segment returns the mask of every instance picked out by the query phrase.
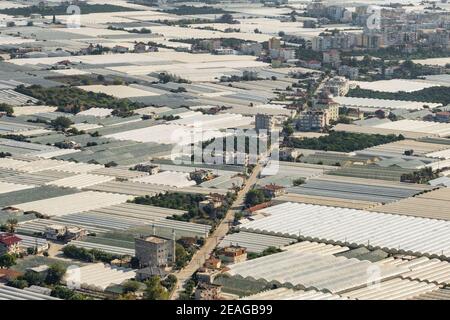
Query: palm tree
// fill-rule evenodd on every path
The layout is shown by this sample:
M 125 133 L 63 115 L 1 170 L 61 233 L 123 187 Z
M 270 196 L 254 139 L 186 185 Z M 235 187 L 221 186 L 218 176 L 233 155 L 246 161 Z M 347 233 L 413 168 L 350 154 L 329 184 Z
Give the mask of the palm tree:
M 17 219 L 13 218 L 11 218 L 6 221 L 6 223 L 8 232 L 13 233 L 15 232 L 16 227 L 18 223 Z

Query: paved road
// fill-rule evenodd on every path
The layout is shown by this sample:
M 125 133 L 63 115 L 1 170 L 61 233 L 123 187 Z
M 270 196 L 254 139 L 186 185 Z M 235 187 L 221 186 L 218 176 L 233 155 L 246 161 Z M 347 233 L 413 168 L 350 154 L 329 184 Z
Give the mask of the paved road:
M 201 267 L 205 261 L 211 254 L 220 240 L 222 238 L 228 233 L 230 225 L 233 222 L 235 213 L 241 209 L 239 209 L 244 203 L 245 195 L 257 181 L 257 178 L 262 168 L 261 164 L 258 164 L 254 169 L 250 177 L 246 181 L 243 189 L 239 192 L 237 197 L 230 210 L 227 212 L 225 217 L 212 234 L 207 239 L 204 245 L 195 254 L 187 266 L 175 274 L 178 280 L 177 287 L 171 298 L 172 300 L 176 300 L 183 289 L 184 284 L 190 279 L 197 269 Z

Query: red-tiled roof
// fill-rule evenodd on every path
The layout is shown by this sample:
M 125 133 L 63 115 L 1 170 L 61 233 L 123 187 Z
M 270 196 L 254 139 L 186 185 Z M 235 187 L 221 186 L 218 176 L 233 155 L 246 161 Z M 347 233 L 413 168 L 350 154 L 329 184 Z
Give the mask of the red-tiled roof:
M 7 246 L 10 246 L 19 242 L 23 240 L 22 239 L 13 234 L 8 234 L 4 233 L 6 234 L 0 234 L 0 243 L 1 243 Z
M 269 185 L 265 185 L 264 188 L 267 190 L 271 190 L 275 191 L 276 190 L 284 189 L 285 187 L 273 184 L 267 184 Z
M 20 272 L 9 269 L 0 269 L 0 279 L 3 278 L 12 279 L 16 278 L 21 275 L 23 274 Z
M 251 207 L 247 209 L 250 212 L 254 212 L 268 207 L 273 203 L 270 201 L 266 202 L 265 202 Z

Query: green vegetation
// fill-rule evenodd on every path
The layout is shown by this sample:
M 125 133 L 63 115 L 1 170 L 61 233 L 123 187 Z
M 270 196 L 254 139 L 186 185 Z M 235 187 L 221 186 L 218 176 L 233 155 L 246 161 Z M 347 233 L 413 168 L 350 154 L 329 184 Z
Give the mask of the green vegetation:
M 47 274 L 45 279 L 45 283 L 51 285 L 55 285 L 60 283 L 62 279 L 66 272 L 66 268 L 61 264 L 56 263 L 50 266 L 47 272 Z
M 416 91 L 412 92 L 406 92 L 402 91 L 393 93 L 391 92 L 385 92 L 377 91 L 366 89 L 362 89 L 358 87 L 354 89 L 350 89 L 348 95 L 346 96 L 353 97 L 374 98 L 379 99 L 402 100 L 403 101 L 415 101 L 424 102 L 424 106 L 427 102 L 436 103 L 440 103 L 444 105 L 450 104 L 450 91 L 447 87 L 443 86 L 438 87 L 431 87 Z
M 363 149 L 404 139 L 402 135 L 397 136 L 393 135 L 367 134 L 359 133 L 339 132 L 331 131 L 329 135 L 316 138 L 292 139 L 288 142 L 289 147 L 318 150 L 345 152 L 350 152 Z
M 162 10 L 164 12 L 177 15 L 191 15 L 212 14 L 223 14 L 229 12 L 220 8 L 216 8 L 207 6 L 203 6 L 199 7 L 193 6 L 182 5 L 180 6 L 172 9 Z
M 63 286 L 58 286 L 54 287 L 51 293 L 51 296 L 59 298 L 65 300 L 90 300 L 87 296 L 82 294 Z
M 70 119 L 66 117 L 61 116 L 51 121 L 51 126 L 56 130 L 60 131 L 64 131 L 70 127 L 73 123 Z
M 181 83 L 190 83 L 190 81 L 181 78 L 172 74 L 163 72 L 158 74 L 158 79 L 160 83 L 166 83 L 170 82 Z
M 146 196 L 142 197 L 138 197 L 134 199 L 134 203 L 161 207 L 181 210 L 185 210 L 189 212 L 189 214 L 195 215 L 198 210 L 198 202 L 205 200 L 205 196 L 197 194 L 179 193 L 168 193 L 164 194 L 160 194 L 154 197 Z
M 199 209 L 198 203 L 207 199 L 204 195 L 183 193 L 175 193 L 160 194 L 152 197 L 150 196 L 136 197 L 132 202 L 139 204 L 163 207 L 187 211 L 187 213 L 180 215 L 176 215 L 168 218 L 183 221 L 187 221 L 208 224 L 213 226 L 219 222 L 225 215 L 227 211 L 237 196 L 230 192 L 224 197 L 222 206 L 214 209 L 210 207 L 206 207 L 202 210 Z
M 177 281 L 177 277 L 174 275 L 173 274 L 169 274 L 165 279 L 161 281 L 161 284 L 170 292 L 172 292 L 175 288 Z
M 109 263 L 113 260 L 121 258 L 121 256 L 108 253 L 95 249 L 90 250 L 83 248 L 79 248 L 73 245 L 68 245 L 63 248 L 63 253 L 66 257 L 82 261 L 91 262 L 101 261 L 102 262 Z
M 296 58 L 306 61 L 313 60 L 321 61 L 322 59 L 322 55 L 315 51 L 311 49 L 299 47 L 300 48 L 296 49 Z
M 191 280 L 188 280 L 184 287 L 185 290 L 180 294 L 179 299 L 180 300 L 190 300 L 194 297 L 193 296 L 194 289 L 196 285 L 195 281 Z
M 29 142 L 28 138 L 22 135 L 18 134 L 3 134 L 5 135 L 0 135 L 0 138 L 8 139 L 18 141 L 25 142 Z
M 13 107 L 11 105 L 4 103 L 0 103 L 0 112 L 7 112 L 5 113 L 9 116 L 12 116 L 14 112 Z
M 58 107 L 58 111 L 76 113 L 93 107 L 114 109 L 115 113 L 126 113 L 142 106 L 141 104 L 132 102 L 127 99 L 118 99 L 108 95 L 101 93 L 88 92 L 78 88 L 61 86 L 61 87 L 44 88 L 44 87 L 37 85 L 27 87 L 20 85 L 14 90 L 20 93 L 31 96 L 39 100 L 41 104 L 45 104 Z
M 400 182 L 416 183 L 425 184 L 429 181 L 435 179 L 439 177 L 438 173 L 433 171 L 432 168 L 428 167 L 427 168 L 423 168 L 418 171 L 415 171 L 411 173 L 407 173 L 403 174 L 400 179 L 402 181 Z
M 305 179 L 301 178 L 296 178 L 298 179 L 293 180 L 293 186 L 299 186 L 305 183 Z
M 133 292 L 133 293 L 139 290 L 141 286 L 141 283 L 135 280 L 129 279 L 131 280 L 127 280 L 123 285 L 122 284 L 124 293 L 129 293 Z
M 61 281 L 66 272 L 66 267 L 59 263 L 55 263 L 50 266 L 46 273 L 39 273 L 29 270 L 27 270 L 24 274 L 9 282 L 8 281 L 8 285 L 14 287 L 18 288 L 22 288 L 27 287 L 33 285 L 41 286 L 50 287 L 60 284 Z
M 278 253 L 283 251 L 279 248 L 273 247 L 273 246 L 265 249 L 260 253 L 256 253 L 252 252 L 248 253 L 247 256 L 248 260 L 254 259 L 257 258 L 262 257 L 273 254 Z
M 29 6 L 18 8 L 8 8 L 0 10 L 0 14 L 3 14 L 15 16 L 19 16 L 19 15 L 28 17 L 32 14 L 51 15 L 64 15 L 72 13 L 67 13 L 67 9 L 70 3 L 68 2 L 55 6 L 37 5 Z M 109 12 L 138 11 L 135 9 L 122 7 L 120 6 L 105 4 L 91 4 L 77 3 L 77 5 L 80 9 L 83 14 Z
M 154 276 L 145 282 L 146 288 L 144 294 L 144 299 L 149 300 L 167 300 L 169 297 L 169 291 L 162 285 L 161 280 L 159 276 Z
M 271 200 L 271 198 L 266 196 L 262 189 L 253 189 L 248 192 L 245 197 L 245 201 L 244 202 L 247 207 L 251 207 L 260 204 Z
M 8 269 L 15 265 L 16 263 L 16 256 L 11 254 L 5 254 L 1 256 L 0 257 L 0 269 L 4 269 L 4 268 Z

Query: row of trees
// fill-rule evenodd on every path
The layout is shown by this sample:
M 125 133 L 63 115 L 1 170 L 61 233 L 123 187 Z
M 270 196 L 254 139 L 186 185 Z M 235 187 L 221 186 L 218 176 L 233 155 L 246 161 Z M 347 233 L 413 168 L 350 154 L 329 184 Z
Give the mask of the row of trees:
M 91 249 L 91 250 L 83 248 L 79 248 L 73 245 L 68 245 L 63 248 L 63 253 L 66 257 L 82 261 L 91 262 L 102 261 L 100 262 L 110 263 L 112 260 L 121 258 L 121 256 L 112 254 L 95 249 Z
M 67 9 L 71 2 L 67 1 L 68 2 L 53 6 L 48 6 L 43 3 L 39 5 L 26 6 L 20 7 L 14 7 L 2 9 L 0 11 L 1 14 L 16 16 L 24 16 L 28 17 L 32 14 L 39 14 L 48 16 L 53 15 L 64 15 L 68 14 Z M 105 4 L 89 4 L 78 2 L 77 5 L 80 9 L 83 14 L 109 12 L 137 11 L 137 9 L 127 8 L 115 5 Z
M 57 106 L 59 111 L 77 113 L 83 110 L 95 107 L 113 109 L 124 113 L 142 106 L 141 104 L 133 102 L 127 99 L 118 99 L 107 94 L 90 92 L 74 87 L 67 87 L 63 86 L 59 87 L 45 88 L 41 86 L 37 85 L 26 87 L 24 85 L 20 85 L 14 91 L 36 98 L 42 104 Z
M 290 147 L 305 149 L 345 152 L 350 152 L 363 149 L 404 139 L 403 135 L 395 135 L 365 134 L 361 133 L 339 132 L 331 131 L 328 135 L 315 138 L 309 138 L 299 139 L 293 138 L 289 140 L 288 145 Z
M 398 92 L 385 92 L 377 91 L 366 89 L 362 89 L 359 87 L 349 90 L 347 96 L 354 97 L 372 98 L 379 99 L 397 100 L 408 101 L 416 101 L 423 102 L 426 106 L 426 102 L 435 103 L 440 103 L 444 105 L 444 106 L 450 104 L 450 91 L 448 87 L 442 86 L 438 86 L 436 87 L 431 87 L 416 91 L 412 92 L 406 92 L 402 91 Z

